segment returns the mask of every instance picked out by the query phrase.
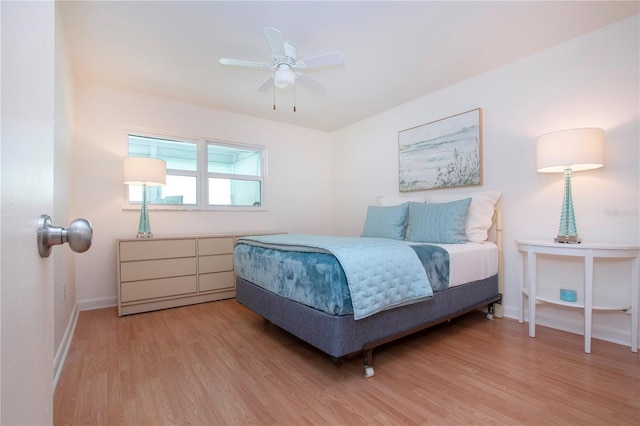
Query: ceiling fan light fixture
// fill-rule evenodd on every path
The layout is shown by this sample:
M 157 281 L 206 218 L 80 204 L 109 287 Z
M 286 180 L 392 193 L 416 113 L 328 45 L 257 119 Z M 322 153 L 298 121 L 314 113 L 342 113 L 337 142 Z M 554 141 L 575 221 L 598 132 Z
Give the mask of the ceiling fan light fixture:
M 250 68 L 269 69 L 273 74 L 256 89 L 261 93 L 271 88 L 276 89 L 287 89 L 295 86 L 299 79 L 299 83 L 314 91 L 319 92 L 323 91 L 323 86 L 300 71 L 309 69 L 343 64 L 344 56 L 340 51 L 329 52 L 324 54 L 308 57 L 299 61 L 297 59 L 297 49 L 294 44 L 283 40 L 282 33 L 275 28 L 267 27 L 263 31 L 271 52 L 271 59 L 269 63 L 227 58 L 222 58 L 218 61 L 223 65 Z
M 283 89 L 288 88 L 293 86 L 295 82 L 295 74 L 289 67 L 285 65 L 281 65 L 274 73 L 274 83 L 276 87 Z

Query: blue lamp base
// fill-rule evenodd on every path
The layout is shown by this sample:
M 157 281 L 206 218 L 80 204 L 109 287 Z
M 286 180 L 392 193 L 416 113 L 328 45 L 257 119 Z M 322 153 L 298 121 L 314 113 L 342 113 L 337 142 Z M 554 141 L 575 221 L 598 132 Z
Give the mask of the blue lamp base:
M 143 187 L 143 196 L 140 216 L 139 225 L 139 229 L 137 234 L 137 238 L 152 238 L 153 236 L 150 228 L 150 224 L 148 212 L 147 201 L 147 193 L 148 189 L 146 183 Z
M 558 236 L 554 238 L 554 242 L 559 243 L 573 244 L 577 244 L 581 243 L 581 238 L 577 236 L 564 236 L 558 235 Z
M 571 168 L 564 169 L 565 175 L 565 188 L 558 235 L 554 240 L 554 242 L 559 243 L 576 244 L 581 243 L 581 239 L 578 235 L 575 221 L 574 210 L 572 201 L 571 178 Z

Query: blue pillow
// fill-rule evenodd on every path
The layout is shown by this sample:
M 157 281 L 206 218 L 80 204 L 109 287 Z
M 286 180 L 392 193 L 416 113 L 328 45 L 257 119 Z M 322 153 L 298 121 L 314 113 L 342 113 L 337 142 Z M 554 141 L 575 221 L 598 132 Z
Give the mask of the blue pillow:
M 396 206 L 368 206 L 367 215 L 361 237 L 374 237 L 387 238 L 399 240 L 404 240 L 409 207 L 410 202 L 406 202 Z
M 467 197 L 466 199 L 443 203 L 422 203 L 410 202 L 408 225 L 405 240 L 416 242 L 449 244 L 464 243 L 467 241 L 467 237 L 465 227 L 470 204 L 472 199 Z

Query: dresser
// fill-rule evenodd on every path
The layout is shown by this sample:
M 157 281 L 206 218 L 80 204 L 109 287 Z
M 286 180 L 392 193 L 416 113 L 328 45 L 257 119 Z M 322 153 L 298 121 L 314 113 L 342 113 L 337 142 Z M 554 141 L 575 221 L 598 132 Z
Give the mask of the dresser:
M 246 233 L 242 234 L 222 234 L 195 236 L 156 237 L 148 239 L 127 238 L 117 240 L 117 268 L 118 312 L 119 316 L 235 297 L 235 277 L 233 265 L 233 249 L 236 238 L 247 235 L 264 235 L 265 233 Z

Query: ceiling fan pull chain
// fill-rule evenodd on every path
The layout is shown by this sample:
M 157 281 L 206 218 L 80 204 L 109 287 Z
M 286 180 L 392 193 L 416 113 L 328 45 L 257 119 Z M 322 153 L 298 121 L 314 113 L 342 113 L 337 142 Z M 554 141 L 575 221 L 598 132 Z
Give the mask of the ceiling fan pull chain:
M 293 108 L 293 112 L 296 112 L 296 88 L 295 83 L 293 88 L 294 92 L 294 99 Z
M 273 109 L 275 112 L 276 108 L 276 95 L 275 84 L 273 87 Z

